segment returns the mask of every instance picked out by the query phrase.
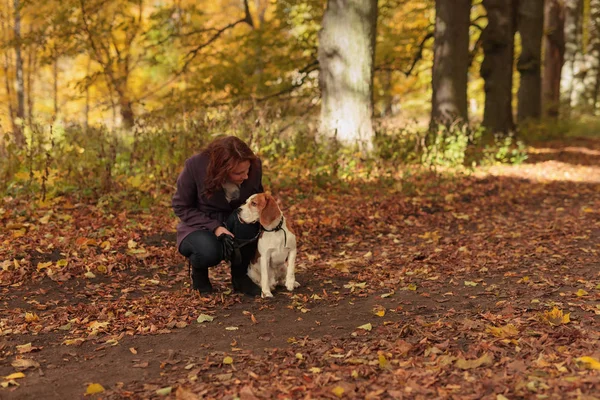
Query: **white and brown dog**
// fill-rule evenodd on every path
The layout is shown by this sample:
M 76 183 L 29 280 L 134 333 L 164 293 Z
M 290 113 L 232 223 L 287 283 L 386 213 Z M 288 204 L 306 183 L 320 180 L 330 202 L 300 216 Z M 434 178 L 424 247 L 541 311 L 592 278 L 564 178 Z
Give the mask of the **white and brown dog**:
M 297 252 L 296 235 L 287 227 L 284 216 L 272 195 L 261 193 L 250 196 L 240 208 L 239 217 L 243 223 L 254 223 L 259 221 L 261 225 L 261 232 L 258 239 L 256 255 L 250 264 L 248 275 L 262 289 L 262 297 L 273 297 L 272 290 L 279 285 L 284 285 L 290 292 L 300 285 L 295 279 L 295 263 Z

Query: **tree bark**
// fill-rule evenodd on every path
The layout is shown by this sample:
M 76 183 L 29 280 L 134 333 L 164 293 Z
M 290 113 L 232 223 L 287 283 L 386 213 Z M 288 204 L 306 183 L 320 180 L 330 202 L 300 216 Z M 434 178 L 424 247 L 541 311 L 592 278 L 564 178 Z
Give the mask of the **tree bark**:
M 27 120 L 29 125 L 32 126 L 33 125 L 34 111 L 34 95 L 33 97 L 34 90 L 33 90 L 35 82 L 34 77 L 34 73 L 37 69 L 37 49 L 35 45 L 31 44 L 29 48 L 28 56 L 27 69 Z
M 483 4 L 487 12 L 488 24 L 482 34 L 482 44 L 484 55 L 480 73 L 484 80 L 485 101 L 483 125 L 490 133 L 507 133 L 514 130 L 514 121 L 512 111 L 512 93 L 514 50 L 514 37 L 516 26 L 515 16 L 516 0 L 483 0 Z
M 456 121 L 468 122 L 467 99 L 467 82 L 469 62 L 469 35 L 471 0 L 436 0 L 436 9 L 434 55 L 434 60 L 432 74 L 432 108 L 430 125 L 432 128 L 440 124 L 448 126 Z
M 372 124 L 373 104 L 373 72 L 377 18 L 377 0 L 328 0 L 319 35 L 319 49 L 318 54 L 320 69 L 319 81 L 321 92 L 321 117 L 320 134 L 326 137 L 334 138 L 344 144 L 358 144 L 363 151 L 371 150 L 374 133 Z
M 542 86 L 543 108 L 545 116 L 555 118 L 559 116 L 560 102 L 561 71 L 564 62 L 565 48 L 565 6 L 563 1 L 559 0 L 547 0 L 545 8 L 545 19 L 546 23 L 544 41 L 544 69 Z
M 21 133 L 16 125 L 13 101 L 12 87 L 10 66 L 11 62 L 8 49 L 3 49 L 3 69 L 5 81 L 5 88 L 7 101 L 6 102 L 13 132 L 15 142 L 19 143 L 20 141 L 18 137 L 17 132 Z M 4 37 L 9 38 L 10 36 L 10 27 L 7 21 L 9 21 L 8 15 L 10 7 L 10 3 L 6 1 L 4 9 L 0 11 L 0 24 Z
M 591 113 L 595 112 L 597 108 L 596 106 L 598 99 L 598 90 L 599 86 L 598 77 L 600 73 L 600 0 L 590 0 L 589 40 L 586 55 L 587 61 L 586 65 L 587 69 L 584 81 L 584 85 L 585 89 L 584 110 Z
M 54 48 L 53 55 L 53 117 L 53 121 L 58 118 L 59 110 L 59 98 L 58 88 L 59 70 L 58 66 L 59 60 L 59 56 L 56 48 Z M 89 77 L 89 74 L 85 75 Z
M 23 62 L 21 47 L 21 19 L 20 0 L 14 0 L 14 43 L 16 60 L 15 58 L 15 82 L 17 102 L 16 115 L 15 115 L 17 122 L 13 125 L 16 129 L 14 133 L 15 140 L 18 146 L 23 146 L 25 142 L 25 137 L 23 133 L 23 125 L 25 121 L 25 110 Z
M 565 34 L 565 60 L 561 74 L 561 88 L 563 109 L 569 114 L 572 107 L 575 103 L 576 67 L 577 59 L 582 53 L 581 41 L 582 29 L 582 16 L 583 4 L 582 0 L 564 0 L 565 14 L 565 26 L 564 30 Z
M 594 103 L 593 99 L 595 90 L 597 76 L 599 67 L 598 50 L 600 39 L 598 32 L 598 25 L 600 25 L 600 0 L 583 0 L 581 8 L 577 10 L 580 14 L 580 19 L 577 41 L 577 47 L 574 58 L 573 69 L 573 75 L 571 97 L 571 105 L 579 111 L 584 113 L 593 111 Z
M 517 119 L 520 122 L 530 119 L 538 120 L 541 116 L 541 49 L 544 26 L 544 0 L 521 0 L 518 6 L 517 23 L 519 32 L 521 37 L 522 49 L 517 65 L 517 69 L 520 74 L 520 83 L 518 93 L 518 104 Z

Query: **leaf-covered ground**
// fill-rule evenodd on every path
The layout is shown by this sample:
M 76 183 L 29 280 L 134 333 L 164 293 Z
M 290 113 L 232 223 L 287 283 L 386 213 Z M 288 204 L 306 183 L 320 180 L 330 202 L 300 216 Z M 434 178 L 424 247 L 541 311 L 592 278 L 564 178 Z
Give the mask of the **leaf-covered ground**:
M 278 291 L 272 300 L 254 299 L 231 293 L 227 268 L 223 265 L 210 272 L 218 293 L 204 298 L 190 292 L 186 266 L 174 248 L 174 220 L 167 201 L 148 212 L 131 212 L 114 206 L 77 204 L 64 197 L 44 204 L 32 199 L 4 197 L 0 210 L 0 399 L 50 399 L 83 398 L 88 391 L 94 398 L 255 399 L 290 398 L 447 399 L 598 399 L 600 383 L 600 141 L 582 140 L 570 144 L 552 143 L 532 149 L 525 165 L 496 167 L 446 179 L 424 174 L 381 187 L 374 183 L 341 188 L 318 189 L 308 186 L 276 191 L 300 239 L 297 279 L 302 285 L 296 292 Z

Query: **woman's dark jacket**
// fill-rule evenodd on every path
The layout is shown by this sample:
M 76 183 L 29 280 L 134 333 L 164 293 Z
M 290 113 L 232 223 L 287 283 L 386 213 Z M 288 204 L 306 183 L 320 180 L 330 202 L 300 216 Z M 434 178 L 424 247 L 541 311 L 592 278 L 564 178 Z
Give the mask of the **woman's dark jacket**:
M 178 178 L 176 192 L 172 199 L 172 206 L 175 213 L 179 218 L 180 222 L 177 227 L 177 249 L 185 237 L 196 230 L 206 230 L 213 231 L 223 223 L 231 213 L 241 205 L 253 194 L 259 193 L 264 191 L 262 184 L 262 167 L 261 162 L 258 158 L 251 164 L 247 179 L 240 185 L 240 197 L 230 203 L 226 200 L 224 189 L 217 190 L 209 199 L 204 194 L 204 181 L 206 176 L 209 156 L 203 153 L 199 153 L 186 160 L 184 168 Z

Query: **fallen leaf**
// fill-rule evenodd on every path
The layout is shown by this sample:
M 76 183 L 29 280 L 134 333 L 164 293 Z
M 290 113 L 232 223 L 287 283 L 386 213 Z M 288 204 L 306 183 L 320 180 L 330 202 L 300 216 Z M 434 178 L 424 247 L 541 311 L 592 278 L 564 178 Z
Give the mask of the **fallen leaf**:
M 175 394 L 175 399 L 178 400 L 198 400 L 201 398 L 200 397 L 191 391 L 182 387 L 183 386 L 179 386 L 176 391 Z
M 386 358 L 383 354 L 379 354 L 378 356 L 379 366 L 381 368 L 385 368 L 388 364 L 388 362 Z
M 233 358 L 229 356 L 225 356 L 223 360 L 223 364 L 228 365 L 234 364 L 233 363 Z
M 199 323 L 208 322 L 212 322 L 214 319 L 215 318 L 209 315 L 203 314 L 199 314 L 201 315 L 197 318 L 197 322 Z
M 231 326 L 224 328 L 229 331 L 237 330 L 240 329 L 236 326 Z
M 25 374 L 21 372 L 16 372 L 4 377 L 5 380 L 20 379 L 25 377 Z
M 600 361 L 592 357 L 587 356 L 576 358 L 576 362 L 586 369 L 596 370 L 600 370 Z
M 570 313 L 563 314 L 563 311 L 555 307 L 550 311 L 545 311 L 541 318 L 554 327 L 562 324 L 566 324 L 570 322 Z
M 137 354 L 137 350 L 135 348 L 131 347 L 130 349 L 129 347 L 129 351 L 133 354 Z
M 469 286 L 474 287 L 478 285 L 478 283 L 477 282 L 469 281 L 464 281 L 464 284 L 465 286 Z
M 357 327 L 357 329 L 362 329 L 367 331 L 371 331 L 372 330 L 372 326 L 371 323 L 368 323 Z
M 13 367 L 19 371 L 21 371 L 25 370 L 29 368 L 36 368 L 40 366 L 41 365 L 37 362 L 33 360 L 29 359 L 15 359 L 11 364 Z
M 172 387 L 166 387 L 156 390 L 156 394 L 160 396 L 166 396 L 170 394 L 172 390 Z
M 105 391 L 105 390 L 101 384 L 95 383 L 91 383 L 93 384 L 89 384 L 86 390 L 86 395 L 91 395 L 101 393 Z
M 463 358 L 456 359 L 455 366 L 461 369 L 472 369 L 477 368 L 483 365 L 489 365 L 493 364 L 493 357 L 490 353 L 486 353 L 477 359 L 473 360 L 467 360 Z
M 339 398 L 340 398 L 343 396 L 344 392 L 344 388 L 343 388 L 340 386 L 336 386 L 331 390 L 333 394 Z
M 26 343 L 28 344 L 21 345 L 17 345 L 16 348 L 19 353 L 22 354 L 28 353 L 32 351 L 37 349 L 37 348 L 32 346 L 32 343 Z

